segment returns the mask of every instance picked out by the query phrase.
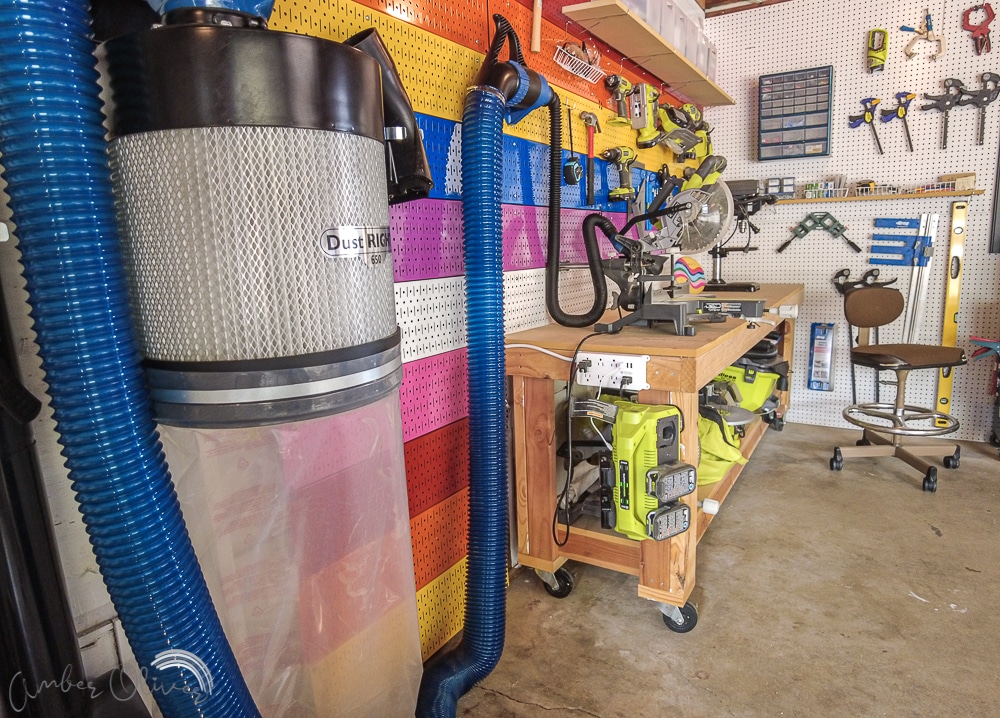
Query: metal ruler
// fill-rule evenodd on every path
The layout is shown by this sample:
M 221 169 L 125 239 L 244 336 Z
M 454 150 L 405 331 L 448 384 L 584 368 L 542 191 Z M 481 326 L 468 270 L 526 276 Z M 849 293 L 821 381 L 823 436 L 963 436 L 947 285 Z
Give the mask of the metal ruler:
M 943 322 L 941 345 L 952 347 L 957 346 L 958 316 L 968 210 L 968 201 L 957 201 L 952 203 L 951 214 L 951 228 L 949 256 L 947 266 L 946 295 Z M 950 413 L 954 371 L 952 367 L 940 369 L 937 386 L 937 409 L 944 413 Z M 947 426 L 947 421 L 937 419 L 934 424 L 940 427 Z

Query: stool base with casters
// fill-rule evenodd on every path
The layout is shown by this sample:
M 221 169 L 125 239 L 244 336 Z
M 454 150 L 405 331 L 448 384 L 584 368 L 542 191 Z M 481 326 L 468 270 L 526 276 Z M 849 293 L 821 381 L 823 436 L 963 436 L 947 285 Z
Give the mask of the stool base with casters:
M 897 370 L 897 398 L 895 404 L 881 403 L 854 404 L 843 410 L 845 420 L 863 429 L 862 436 L 853 447 L 835 447 L 830 463 L 831 470 L 841 471 L 844 458 L 879 457 L 891 456 L 899 459 L 924 474 L 923 490 L 933 492 L 937 490 L 937 467 L 918 457 L 925 456 L 938 456 L 950 449 L 952 453 L 943 455 L 943 466 L 949 470 L 960 466 L 960 447 L 955 444 L 939 443 L 903 444 L 903 437 L 933 437 L 951 433 L 959 429 L 959 422 L 948 414 L 903 403 L 908 370 Z

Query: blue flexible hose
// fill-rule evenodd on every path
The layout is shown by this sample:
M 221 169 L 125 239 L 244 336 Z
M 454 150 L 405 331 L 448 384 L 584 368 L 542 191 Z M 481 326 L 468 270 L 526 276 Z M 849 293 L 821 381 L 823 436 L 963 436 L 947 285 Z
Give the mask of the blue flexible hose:
M 507 507 L 507 472 L 505 403 L 505 355 L 504 350 L 502 232 L 501 222 L 503 121 L 505 100 L 494 91 L 472 88 L 466 97 L 462 129 L 462 188 L 468 352 L 470 475 L 468 573 L 464 631 L 460 647 L 426 667 L 417 706 L 417 716 L 455 717 L 459 699 L 494 669 L 502 654 L 505 636 Z
M 153 421 L 130 323 L 104 139 L 88 5 L 83 0 L 0 0 L 0 147 L 38 341 L 66 462 L 100 570 L 134 653 L 163 714 L 169 718 L 200 716 L 245 718 L 259 715 L 224 634 L 191 545 Z M 187 651 L 205 664 L 161 668 L 164 651 Z

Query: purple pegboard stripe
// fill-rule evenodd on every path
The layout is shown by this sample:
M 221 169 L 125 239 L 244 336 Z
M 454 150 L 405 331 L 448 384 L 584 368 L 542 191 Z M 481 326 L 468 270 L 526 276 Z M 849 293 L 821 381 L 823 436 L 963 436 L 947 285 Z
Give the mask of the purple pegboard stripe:
M 462 348 L 404 364 L 400 398 L 403 423 L 403 440 L 407 441 L 459 420 L 468 416 L 468 392 L 467 381 L 468 367 L 467 350 Z
M 390 207 L 390 235 L 393 241 L 394 280 L 398 282 L 422 280 L 462 275 L 464 271 L 462 241 L 463 235 L 461 202 L 441 199 L 424 199 Z
M 503 205 L 504 272 L 545 267 L 547 250 L 548 208 L 523 205 Z M 561 213 L 561 260 L 565 262 L 585 264 L 587 260 L 582 233 L 583 221 L 593 210 L 564 208 Z M 598 231 L 598 239 L 602 257 L 613 255 L 614 251 L 604 234 Z M 627 219 L 625 213 L 604 213 L 617 226 L 623 225 Z
M 462 239 L 463 235 L 461 202 L 452 200 L 426 199 L 390 207 L 390 225 L 393 244 L 394 277 L 397 282 L 423 280 L 462 275 L 464 271 Z M 504 272 L 545 267 L 548 208 L 525 205 L 505 204 L 503 208 Z M 562 261 L 582 265 L 587 262 L 582 233 L 582 222 L 592 210 L 563 208 L 561 215 Z M 603 233 L 598 232 L 598 239 L 604 257 L 612 255 L 613 249 Z M 626 221 L 625 212 L 604 213 L 618 227 Z

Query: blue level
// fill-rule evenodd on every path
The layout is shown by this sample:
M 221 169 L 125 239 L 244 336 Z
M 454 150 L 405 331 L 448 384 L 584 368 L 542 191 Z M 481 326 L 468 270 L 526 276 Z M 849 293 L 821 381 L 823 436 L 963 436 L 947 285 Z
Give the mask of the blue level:
M 919 229 L 920 223 L 920 219 L 900 218 L 875 218 L 875 226 L 880 228 L 913 229 Z

